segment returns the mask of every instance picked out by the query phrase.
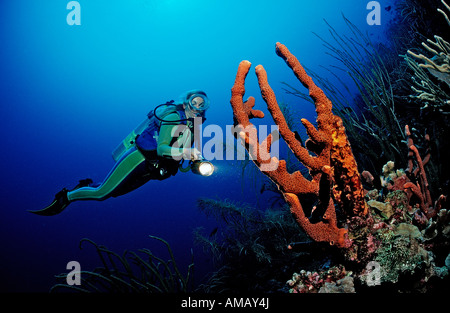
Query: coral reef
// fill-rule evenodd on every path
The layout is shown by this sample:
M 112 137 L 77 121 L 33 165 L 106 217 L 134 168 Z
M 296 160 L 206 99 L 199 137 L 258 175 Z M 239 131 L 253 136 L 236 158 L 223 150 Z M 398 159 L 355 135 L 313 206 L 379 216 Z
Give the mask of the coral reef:
M 400 275 L 412 273 L 421 267 L 426 268 L 430 268 L 430 259 L 427 252 L 420 243 L 421 233 L 415 225 L 401 223 L 394 228 L 389 234 L 384 234 L 385 238 L 377 251 L 374 259 L 380 266 L 381 271 L 380 280 L 380 284 L 384 282 L 397 283 Z
M 434 219 L 429 222 L 423 232 L 423 235 L 426 241 L 438 241 L 439 239 L 450 240 L 450 211 L 446 209 L 441 209 Z
M 400 285 L 395 288 L 399 290 L 411 290 L 426 291 L 428 282 L 436 278 L 448 280 L 446 264 L 441 267 L 443 257 L 447 256 L 450 249 L 450 244 L 448 233 L 450 229 L 445 207 L 446 196 L 441 195 L 433 207 L 425 167 L 431 155 L 427 149 L 426 157 L 422 159 L 411 137 L 408 125 L 405 125 L 405 131 L 407 139 L 408 157 L 407 170 L 395 169 L 395 163 L 390 160 L 382 169 L 381 179 L 383 188 L 379 193 L 377 189 L 374 197 L 368 201 L 374 223 L 370 233 L 376 246 L 371 258 L 380 268 L 378 284 L 388 283 L 395 284 L 402 280 L 408 281 L 412 284 L 407 287 Z M 371 285 L 369 271 L 363 270 L 358 276 L 359 280 L 364 284 Z M 441 240 L 433 241 L 434 236 L 440 234 Z
M 250 61 L 242 61 L 239 65 L 231 96 L 236 138 L 241 140 L 254 164 L 273 184 L 264 188 L 281 194 L 287 205 L 276 203 L 275 212 L 289 208 L 297 228 L 288 223 L 286 214 L 249 214 L 249 210 L 219 202 L 203 201 L 202 206 L 228 214 L 218 214 L 227 220 L 220 233 L 224 235 L 221 241 L 216 241 L 219 231 L 214 230 L 214 239 L 198 236 L 221 260 L 221 267 L 213 276 L 207 291 L 279 291 L 295 293 L 365 292 L 382 291 L 407 292 L 448 292 L 450 284 L 450 217 L 447 200 L 448 160 L 447 125 L 448 85 L 446 81 L 449 45 L 441 36 L 423 46 L 433 57 L 422 57 L 412 48 L 405 58 L 406 62 L 399 62 L 399 56 L 407 45 L 420 43 L 417 31 L 422 25 L 434 24 L 423 17 L 409 28 L 400 22 L 402 37 L 392 46 L 373 45 L 354 25 L 344 18 L 355 38 L 339 35 L 330 25 L 330 32 L 337 45 L 325 44 L 345 67 L 361 94 L 351 99 L 360 106 L 349 107 L 350 101 L 328 81 L 308 70 L 309 75 L 295 57 L 280 43 L 276 43 L 276 52 L 288 65 L 309 94 L 304 94 L 290 85 L 287 92 L 308 100 L 315 105 L 317 119 L 315 124 L 300 118 L 309 139 L 303 141 L 295 130 L 288 109 L 280 107 L 263 66 L 258 65 L 255 70 L 262 96 L 283 140 L 296 159 L 304 168 L 291 168 L 287 157 L 280 160 L 271 155 L 272 134 L 260 141 L 256 128 L 249 120 L 264 117 L 264 112 L 255 108 L 255 98 L 251 97 L 244 101 L 246 77 L 251 67 Z M 409 70 L 419 84 L 437 92 L 434 103 L 426 97 L 409 97 L 411 88 L 405 76 Z M 432 6 L 431 1 L 402 0 L 402 20 L 415 22 L 415 15 L 422 13 L 413 6 Z M 290 278 L 282 289 L 279 284 L 283 277 Z M 303 232 L 311 239 L 295 239 L 295 232 L 302 238 Z M 355 141 L 356 153 L 349 145 Z M 440 27 L 426 28 L 433 32 Z M 446 20 L 447 14 L 439 10 Z M 413 60 L 424 62 L 421 66 Z M 312 78 L 324 88 L 319 88 Z
M 343 266 L 335 266 L 327 270 L 316 272 L 312 272 L 303 270 L 298 273 L 294 273 L 291 279 L 286 282 L 290 287 L 289 292 L 292 293 L 354 293 L 355 291 L 352 272 L 347 272 Z
M 257 131 L 249 119 L 264 117 L 262 111 L 254 110 L 255 100 L 252 96 L 244 103 L 245 79 L 251 65 L 249 61 L 241 61 L 232 90 L 231 103 L 239 136 L 258 168 L 275 183 L 287 202 L 297 222 L 310 238 L 317 242 L 327 242 L 339 248 L 343 257 L 342 268 L 351 269 L 352 277 L 339 277 L 326 281 L 326 271 L 302 271 L 287 282 L 293 292 L 311 292 L 354 291 L 354 279 L 360 288 L 369 288 L 375 285 L 388 284 L 398 291 L 425 290 L 436 283 L 436 279 L 448 281 L 448 269 L 444 262 L 450 250 L 449 232 L 446 196 L 442 195 L 433 203 L 425 167 L 432 156 L 429 147 L 430 136 L 426 135 L 424 142 L 425 158 L 422 157 L 410 131 L 409 126 L 405 126 L 407 170 L 396 169 L 393 161 L 388 161 L 381 171 L 379 189 L 364 190 L 362 179 L 373 188 L 375 184 L 374 176 L 367 171 L 360 175 L 341 119 L 332 113 L 332 103 L 306 73 L 296 58 L 282 44 L 276 43 L 277 54 L 283 58 L 303 85 L 307 88 L 316 108 L 317 118 L 317 128 L 305 119 L 301 120 L 309 137 L 304 145 L 289 128 L 278 106 L 274 93 L 268 84 L 266 72 L 260 64 L 256 68 L 256 73 L 263 98 L 283 138 L 296 157 L 309 171 L 310 180 L 297 171 L 291 174 L 287 171 L 285 162 L 269 155 L 272 139 L 270 135 L 260 143 Z M 301 206 L 302 196 L 315 195 L 318 199 L 317 205 L 310 210 Z M 374 280 L 374 269 L 368 265 L 378 265 Z M 440 237 L 439 241 L 428 242 L 434 239 Z
M 243 98 L 245 91 L 245 79 L 251 65 L 249 61 L 242 61 L 239 66 L 232 92 L 231 103 L 233 109 L 236 126 L 247 150 L 258 168 L 272 180 L 282 192 L 297 221 L 310 237 L 317 241 L 325 241 L 342 248 L 350 244 L 345 237 L 347 231 L 343 228 L 338 228 L 334 204 L 335 200 L 349 216 L 365 216 L 368 212 L 368 207 L 364 200 L 364 194 L 360 176 L 341 119 L 333 114 L 331 101 L 327 98 L 321 89 L 317 87 L 298 61 L 283 44 L 277 43 L 276 48 L 277 54 L 283 58 L 302 84 L 309 89 L 311 97 L 314 101 L 317 114 L 317 128 L 311 123 L 305 119 L 301 120 L 307 131 L 309 137 L 304 147 L 289 128 L 279 107 L 274 93 L 267 81 L 267 75 L 263 67 L 259 64 L 255 69 L 262 95 L 275 122 L 279 127 L 280 134 L 300 162 L 308 168 L 312 179 L 308 180 L 298 171 L 291 174 L 286 171 L 286 161 L 270 157 L 270 147 L 272 139 L 270 134 L 260 145 L 256 129 L 249 120 L 253 118 L 264 117 L 262 111 L 254 110 L 255 100 L 252 96 L 244 103 Z M 312 212 L 318 214 L 321 221 L 313 224 L 306 216 L 298 195 L 313 194 L 318 196 L 319 202 Z M 309 152 L 315 153 L 313 157 Z

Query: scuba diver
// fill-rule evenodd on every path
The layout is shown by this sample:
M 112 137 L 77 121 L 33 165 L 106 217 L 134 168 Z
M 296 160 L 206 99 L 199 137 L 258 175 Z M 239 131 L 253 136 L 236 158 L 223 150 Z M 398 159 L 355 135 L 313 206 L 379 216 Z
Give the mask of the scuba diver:
M 205 120 L 205 112 L 209 107 L 210 103 L 206 93 L 200 90 L 191 90 L 182 95 L 178 102 L 171 101 L 157 106 L 148 114 L 146 119 L 124 139 L 113 152 L 113 158 L 116 162 L 114 166 L 101 184 L 94 184 L 90 178 L 80 180 L 78 185 L 71 190 L 64 188 L 56 194 L 52 203 L 44 209 L 29 212 L 40 215 L 49 216 L 59 214 L 71 203 L 78 200 L 103 200 L 125 194 L 143 185 L 150 180 L 164 180 L 174 175 L 179 171 L 186 172 L 190 170 L 194 173 L 209 177 L 215 169 L 210 162 L 204 160 L 199 150 L 193 146 L 196 130 Z M 185 160 L 189 160 L 189 165 L 183 169 L 182 165 Z

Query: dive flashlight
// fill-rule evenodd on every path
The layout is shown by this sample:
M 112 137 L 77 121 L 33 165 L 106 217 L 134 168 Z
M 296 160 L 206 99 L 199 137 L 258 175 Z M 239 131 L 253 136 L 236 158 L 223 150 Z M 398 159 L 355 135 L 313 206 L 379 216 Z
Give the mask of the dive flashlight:
M 203 159 L 201 160 L 197 160 L 193 161 L 190 165 L 191 171 L 196 174 L 198 174 L 204 176 L 208 176 L 212 175 L 214 171 L 214 167 L 212 163 Z

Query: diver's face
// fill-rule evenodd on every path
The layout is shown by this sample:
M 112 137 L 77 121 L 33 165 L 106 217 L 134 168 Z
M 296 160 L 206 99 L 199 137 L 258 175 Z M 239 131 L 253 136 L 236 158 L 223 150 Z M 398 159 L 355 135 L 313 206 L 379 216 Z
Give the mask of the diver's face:
M 199 108 L 203 105 L 204 101 L 205 100 L 201 97 L 196 97 L 192 99 L 191 103 L 193 107 L 198 109 Z
M 189 118 L 193 118 L 197 117 L 200 113 L 197 111 L 190 108 L 192 107 L 184 105 L 183 106 L 184 110 L 185 108 L 186 116 Z
M 201 97 L 195 97 L 191 100 L 190 104 L 192 105 L 185 106 L 184 107 L 186 111 L 187 116 L 191 118 L 200 115 L 200 111 L 196 110 L 202 107 L 204 103 L 204 99 Z

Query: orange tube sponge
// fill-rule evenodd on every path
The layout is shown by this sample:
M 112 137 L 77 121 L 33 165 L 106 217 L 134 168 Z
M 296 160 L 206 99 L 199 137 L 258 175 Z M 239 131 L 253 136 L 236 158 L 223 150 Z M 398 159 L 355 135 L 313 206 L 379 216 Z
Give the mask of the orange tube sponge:
M 333 188 L 334 198 L 349 215 L 366 215 L 368 212 L 368 207 L 364 199 L 364 190 L 362 186 L 360 175 L 357 168 L 357 164 L 352 152 L 350 144 L 347 138 L 341 118 L 332 114 L 332 102 L 328 99 L 324 93 L 313 81 L 307 74 L 302 66 L 295 56 L 283 45 L 277 42 L 276 49 L 277 54 L 285 60 L 288 65 L 293 71 L 298 80 L 309 90 L 309 94 L 313 100 L 316 108 L 318 129 L 320 130 L 330 143 L 330 162 L 334 172 L 334 180 Z M 314 132 L 310 130 L 308 134 L 314 142 Z M 314 128 L 311 124 L 308 128 Z M 306 127 L 304 119 L 302 122 Z
M 346 228 L 338 228 L 334 203 L 338 203 L 349 216 L 362 216 L 368 214 L 368 207 L 364 200 L 364 193 L 359 172 L 343 127 L 342 120 L 332 113 L 332 103 L 321 90 L 306 73 L 303 67 L 284 45 L 276 43 L 276 53 L 283 58 L 299 80 L 309 91 L 310 95 L 314 102 L 317 115 L 317 128 L 306 119 L 300 120 L 306 129 L 309 138 L 303 146 L 289 127 L 276 100 L 276 96 L 268 82 L 267 74 L 262 65 L 258 65 L 255 69 L 262 96 L 266 103 L 269 111 L 279 129 L 280 134 L 299 161 L 309 169 L 311 180 L 306 179 L 299 171 L 290 174 L 286 168 L 286 162 L 270 156 L 270 146 L 272 139 L 270 134 L 260 145 L 256 129 L 250 121 L 251 118 L 259 118 L 265 116 L 261 111 L 252 109 L 256 102 L 252 96 L 245 103 L 243 99 L 245 92 L 245 79 L 251 66 L 250 61 L 242 61 L 239 66 L 232 92 L 231 101 L 235 122 L 239 130 L 239 136 L 243 141 L 253 160 L 260 170 L 275 182 L 287 201 L 298 223 L 314 241 L 324 241 L 340 247 L 348 247 L 349 242 L 346 238 Z M 299 199 L 302 194 L 314 194 L 319 197 L 319 202 L 314 211 L 321 215 L 321 221 L 313 223 L 306 216 Z
M 408 125 L 405 125 L 405 134 L 407 138 L 407 145 L 409 150 L 408 155 L 408 168 L 405 170 L 408 175 L 415 180 L 417 180 L 417 183 L 408 182 L 404 184 L 404 189 L 410 189 L 419 199 L 420 208 L 425 214 L 429 218 L 433 217 L 436 212 L 432 209 L 432 201 L 427 178 L 425 170 L 423 165 L 427 164 L 430 158 L 429 150 L 426 156 L 423 161 L 412 139 L 410 130 Z M 417 167 L 413 170 L 414 164 L 414 159 Z M 427 134 L 425 138 L 429 142 L 429 137 Z

